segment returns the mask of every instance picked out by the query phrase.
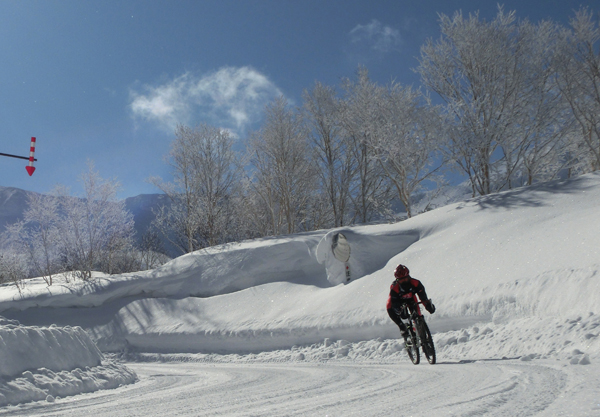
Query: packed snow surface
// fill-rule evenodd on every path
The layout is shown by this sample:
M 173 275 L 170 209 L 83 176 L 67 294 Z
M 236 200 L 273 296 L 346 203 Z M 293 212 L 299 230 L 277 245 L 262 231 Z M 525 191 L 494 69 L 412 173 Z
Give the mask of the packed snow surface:
M 67 355 L 72 352 L 72 362 L 42 354 L 43 347 L 14 360 L 12 353 L 5 361 L 18 363 L 13 371 L 0 373 L 4 381 L 28 380 L 29 372 L 93 369 L 104 354 L 106 363 L 118 369 L 124 398 L 138 390 L 149 390 L 146 410 L 159 410 L 157 390 L 173 378 L 182 383 L 181 371 L 190 369 L 189 391 L 217 400 L 224 387 L 210 392 L 210 387 L 229 381 L 262 380 L 259 375 L 272 375 L 281 383 L 250 388 L 230 387 L 256 398 L 267 398 L 257 391 L 299 392 L 281 407 L 258 406 L 250 399 L 236 407 L 209 408 L 210 399 L 199 403 L 216 415 L 320 415 L 331 414 L 383 415 L 390 410 L 372 405 L 390 400 L 392 387 L 380 382 L 378 395 L 355 381 L 382 378 L 400 384 L 408 377 L 425 387 L 429 397 L 421 397 L 430 413 L 513 415 L 518 403 L 523 415 L 566 413 L 574 415 L 599 415 L 600 297 L 600 174 L 595 173 L 564 181 L 538 185 L 451 204 L 395 224 L 353 227 L 243 242 L 202 250 L 176 259 L 155 270 L 117 276 L 98 276 L 91 282 L 69 282 L 57 276 L 51 288 L 41 279 L 29 281 L 21 295 L 11 286 L 0 287 L 0 314 L 6 317 L 1 328 L 26 329 L 23 337 L 49 342 L 53 333 L 65 328 L 65 336 L 54 337 Z M 438 311 L 427 317 L 436 344 L 439 364 L 429 368 L 409 366 L 395 326 L 388 317 L 384 307 L 396 264 L 407 264 L 413 276 L 423 282 Z M 319 365 L 331 366 L 332 384 L 339 385 L 338 396 L 345 385 L 366 399 L 363 407 L 343 401 L 333 402 L 334 394 L 325 394 L 326 378 L 319 376 Z M 336 233 L 342 233 L 351 247 L 348 263 L 336 260 L 331 248 Z M 56 402 L 38 407 L 57 407 L 57 415 L 75 415 L 84 409 L 99 415 L 105 412 L 85 401 L 66 409 Z M 308 392 L 309 380 L 301 375 L 313 375 L 323 393 L 320 401 L 299 394 Z M 472 382 L 459 394 L 450 385 L 451 374 Z M 391 401 L 390 406 L 414 404 L 408 408 L 419 415 L 422 409 L 405 397 Z M 94 343 L 83 342 L 83 328 Z M 138 373 L 141 382 L 127 386 Z M 530 398 L 539 398 L 531 405 L 522 404 Z M 115 358 L 129 361 L 123 366 Z M 288 378 L 297 384 L 280 382 Z

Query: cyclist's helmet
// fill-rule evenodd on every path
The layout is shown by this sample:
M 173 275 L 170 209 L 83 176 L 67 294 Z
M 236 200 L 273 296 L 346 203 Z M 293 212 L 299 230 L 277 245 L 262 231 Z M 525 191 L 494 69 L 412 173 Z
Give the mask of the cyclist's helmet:
M 405 266 L 401 264 L 397 266 L 397 267 L 395 270 L 394 275 L 396 279 L 401 279 L 409 276 L 409 269 Z

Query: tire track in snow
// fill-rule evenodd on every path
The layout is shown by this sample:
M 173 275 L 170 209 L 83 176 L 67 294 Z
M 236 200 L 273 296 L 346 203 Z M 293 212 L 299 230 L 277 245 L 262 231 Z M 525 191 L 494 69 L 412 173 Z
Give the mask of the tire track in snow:
M 353 363 L 214 364 L 206 363 L 127 363 L 128 367 L 134 369 L 140 378 L 139 383 L 113 390 L 81 395 L 58 400 L 54 403 L 39 402 L 3 410 L 12 415 L 43 416 L 72 416 L 91 415 L 95 417 L 116 416 L 318 416 L 445 415 L 494 415 L 499 416 L 534 415 L 549 407 L 565 385 L 566 375 L 550 367 L 513 362 L 498 361 L 492 362 L 430 365 Z
M 524 365 L 517 362 L 497 362 L 493 365 L 478 363 L 472 364 L 483 378 L 474 378 L 475 384 L 470 384 L 464 392 L 457 395 L 457 399 L 437 406 L 432 409 L 434 414 L 439 413 L 444 414 L 448 412 L 465 416 L 476 416 L 480 415 L 493 416 L 520 416 L 535 415 L 543 411 L 553 403 L 566 386 L 567 376 L 563 372 L 545 366 L 533 365 Z

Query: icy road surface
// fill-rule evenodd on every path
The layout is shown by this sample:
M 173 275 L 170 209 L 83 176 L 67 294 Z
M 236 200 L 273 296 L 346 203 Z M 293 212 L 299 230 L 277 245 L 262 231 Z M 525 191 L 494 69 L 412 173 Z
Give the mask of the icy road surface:
M 126 363 L 140 377 L 139 383 L 115 389 L 60 399 L 52 403 L 40 402 L 1 409 L 0 415 L 55 416 L 228 416 L 337 416 L 484 415 L 488 416 L 569 415 L 579 416 L 600 415 L 600 401 L 592 401 L 600 392 L 600 378 L 597 366 L 577 367 L 550 361 L 497 360 L 467 363 L 443 363 L 435 365 L 330 363 L 231 364 L 197 363 Z M 578 385 L 578 380 L 587 381 L 585 386 Z

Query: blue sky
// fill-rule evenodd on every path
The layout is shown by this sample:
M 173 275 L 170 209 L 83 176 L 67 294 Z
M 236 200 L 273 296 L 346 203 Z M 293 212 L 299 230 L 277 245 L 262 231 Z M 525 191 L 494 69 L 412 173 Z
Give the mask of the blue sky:
M 419 86 L 419 78 L 413 71 L 425 39 L 439 37 L 438 13 L 451 14 L 460 9 L 465 14 L 479 10 L 482 18 L 491 19 L 497 13 L 497 1 L 476 0 L 203 0 L 193 1 L 117 0 L 1 0 L 0 5 L 0 152 L 28 156 L 31 136 L 37 137 L 36 172 L 29 178 L 25 169 L 26 161 L 0 156 L 0 185 L 47 193 L 57 184 L 70 186 L 74 194 L 80 194 L 79 176 L 86 168 L 86 160 L 92 160 L 103 178 L 117 178 L 122 184 L 121 198 L 158 191 L 145 180 L 152 175 L 169 179 L 169 169 L 162 158 L 167 154 L 177 122 L 192 126 L 204 122 L 233 130 L 241 140 L 260 125 L 264 104 L 282 94 L 292 103 L 300 104 L 302 91 L 311 88 L 316 81 L 337 86 L 342 78 L 354 76 L 360 63 L 368 68 L 372 79 L 384 84 L 393 79 L 402 84 Z M 517 10 L 517 17 L 537 21 L 548 17 L 565 24 L 581 4 L 600 12 L 599 1 L 512 0 L 503 2 L 505 10 Z

